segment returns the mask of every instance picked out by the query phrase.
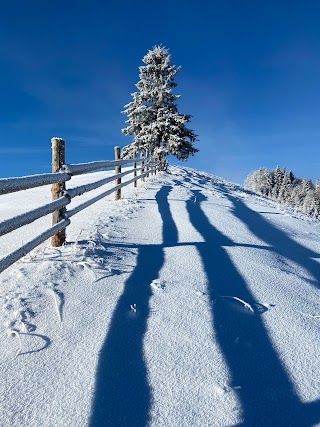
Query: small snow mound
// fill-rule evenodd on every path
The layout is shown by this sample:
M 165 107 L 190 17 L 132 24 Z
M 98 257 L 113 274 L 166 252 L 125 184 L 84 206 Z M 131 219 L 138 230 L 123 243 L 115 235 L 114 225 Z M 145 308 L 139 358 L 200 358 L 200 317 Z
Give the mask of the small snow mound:
M 154 279 L 150 285 L 153 290 L 157 291 L 164 290 L 166 288 L 166 284 L 165 281 L 158 279 L 155 280 Z

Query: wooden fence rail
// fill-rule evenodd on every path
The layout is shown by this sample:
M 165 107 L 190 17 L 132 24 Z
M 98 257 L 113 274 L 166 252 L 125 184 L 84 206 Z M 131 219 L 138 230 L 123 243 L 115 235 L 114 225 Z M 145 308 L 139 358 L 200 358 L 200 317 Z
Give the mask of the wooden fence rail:
M 0 179 L 0 195 L 7 194 L 24 190 L 51 184 L 61 182 L 65 182 L 71 179 L 71 175 L 67 173 L 63 172 L 53 173 L 41 174 L 29 176 L 14 178 L 6 178 Z
M 0 195 L 6 194 L 51 184 L 53 201 L 42 206 L 4 221 L 0 222 L 0 236 L 7 234 L 42 217 L 52 213 L 52 227 L 42 233 L 15 251 L 0 260 L 0 273 L 46 240 L 52 238 L 51 242 L 52 246 L 60 246 L 65 243 L 66 235 L 66 228 L 70 223 L 70 218 L 77 213 L 114 192 L 116 201 L 121 198 L 121 188 L 133 183 L 136 188 L 138 178 L 142 180 L 160 169 L 160 163 L 151 159 L 148 155 L 132 159 L 120 159 L 120 148 L 115 146 L 115 160 L 98 161 L 78 164 L 65 164 L 65 143 L 63 139 L 52 138 L 52 173 L 13 178 L 0 179 Z M 71 180 L 72 176 L 84 174 L 98 170 L 116 168 L 116 174 L 91 183 L 68 189 L 66 187 L 66 182 Z M 115 185 L 100 194 L 70 210 L 65 209 L 73 198 L 98 188 L 115 180 Z M 121 166 L 132 164 L 134 168 L 121 172 Z M 133 178 L 122 183 L 122 177 L 133 173 Z M 141 175 L 136 176 L 139 170 Z M 142 165 L 137 167 L 138 162 Z

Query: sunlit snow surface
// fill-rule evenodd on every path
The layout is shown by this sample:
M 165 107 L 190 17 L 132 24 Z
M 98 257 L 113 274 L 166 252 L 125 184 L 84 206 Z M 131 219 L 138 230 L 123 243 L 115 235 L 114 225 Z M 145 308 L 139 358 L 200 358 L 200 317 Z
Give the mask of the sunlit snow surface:
M 0 425 L 6 427 L 47 427 L 150 426 L 155 427 L 256 426 L 320 426 L 320 324 L 320 223 L 278 208 L 276 204 L 211 175 L 188 168 L 171 167 L 168 174 L 160 174 L 133 188 L 124 188 L 121 202 L 115 202 L 111 195 L 74 216 L 67 230 L 68 244 L 62 248 L 51 248 L 48 241 L 0 275 L 0 336 L 1 342 Z M 0 221 L 50 202 L 50 187 L 44 187 L 0 197 Z M 49 216 L 1 238 L 1 258 L 51 226 Z M 107 172 L 72 178 L 72 186 L 104 178 Z M 70 209 L 98 194 L 98 190 L 75 199 Z

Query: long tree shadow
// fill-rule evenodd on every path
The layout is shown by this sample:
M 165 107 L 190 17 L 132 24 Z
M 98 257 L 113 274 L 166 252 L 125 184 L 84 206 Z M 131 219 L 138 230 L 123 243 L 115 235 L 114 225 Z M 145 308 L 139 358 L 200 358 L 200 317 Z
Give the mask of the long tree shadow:
M 148 380 L 143 348 L 143 341 L 146 330 L 149 313 L 149 302 L 151 295 L 151 282 L 158 277 L 159 272 L 164 262 L 164 246 L 174 245 L 178 239 L 177 230 L 171 215 L 168 202 L 168 195 L 171 190 L 170 186 L 164 186 L 157 192 L 156 199 L 162 222 L 162 228 L 163 244 L 157 245 L 142 245 L 138 246 L 137 264 L 132 274 L 125 284 L 123 293 L 118 302 L 104 343 L 101 349 L 96 377 L 95 393 L 90 422 L 90 427 L 100 427 L 104 426 L 117 427 L 141 427 L 146 426 L 148 422 L 151 400 L 151 390 Z
M 199 191 L 195 190 L 196 202 L 189 200 L 186 205 L 192 225 L 203 237 L 206 242 L 196 244 L 203 262 L 208 282 L 208 290 L 212 306 L 213 329 L 229 369 L 232 380 L 230 385 L 238 395 L 243 411 L 243 426 L 275 426 L 280 427 L 297 426 L 302 427 L 311 426 L 320 421 L 319 412 L 320 407 L 319 401 L 309 404 L 302 404 L 295 391 L 292 383 L 274 348 L 262 321 L 262 316 L 249 310 L 238 301 L 223 296 L 234 296 L 241 299 L 255 307 L 257 303 L 247 286 L 246 283 L 233 264 L 223 246 L 234 246 L 233 242 L 212 226 L 203 212 L 200 203 L 205 201 L 206 197 Z
M 291 238 L 284 232 L 283 232 L 264 219 L 260 214 L 252 210 L 239 199 L 234 197 L 228 193 L 225 193 L 226 197 L 232 202 L 234 215 L 238 218 L 247 226 L 249 230 L 262 240 L 271 246 L 270 250 L 271 250 L 301 266 L 309 272 L 314 279 L 306 279 L 309 283 L 318 288 L 320 288 L 320 264 L 311 258 L 320 258 L 319 254 L 301 245 Z

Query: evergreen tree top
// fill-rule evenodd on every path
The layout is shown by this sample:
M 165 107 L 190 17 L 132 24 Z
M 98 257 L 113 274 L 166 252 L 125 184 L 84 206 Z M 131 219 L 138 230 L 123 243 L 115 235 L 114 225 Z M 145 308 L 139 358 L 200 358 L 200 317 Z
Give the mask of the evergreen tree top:
M 142 61 L 146 64 L 151 64 L 156 61 L 160 64 L 160 63 L 164 61 L 167 63 L 169 63 L 171 59 L 171 54 L 169 53 L 169 49 L 168 49 L 161 45 L 156 45 L 150 50 L 148 52 L 142 59 Z

